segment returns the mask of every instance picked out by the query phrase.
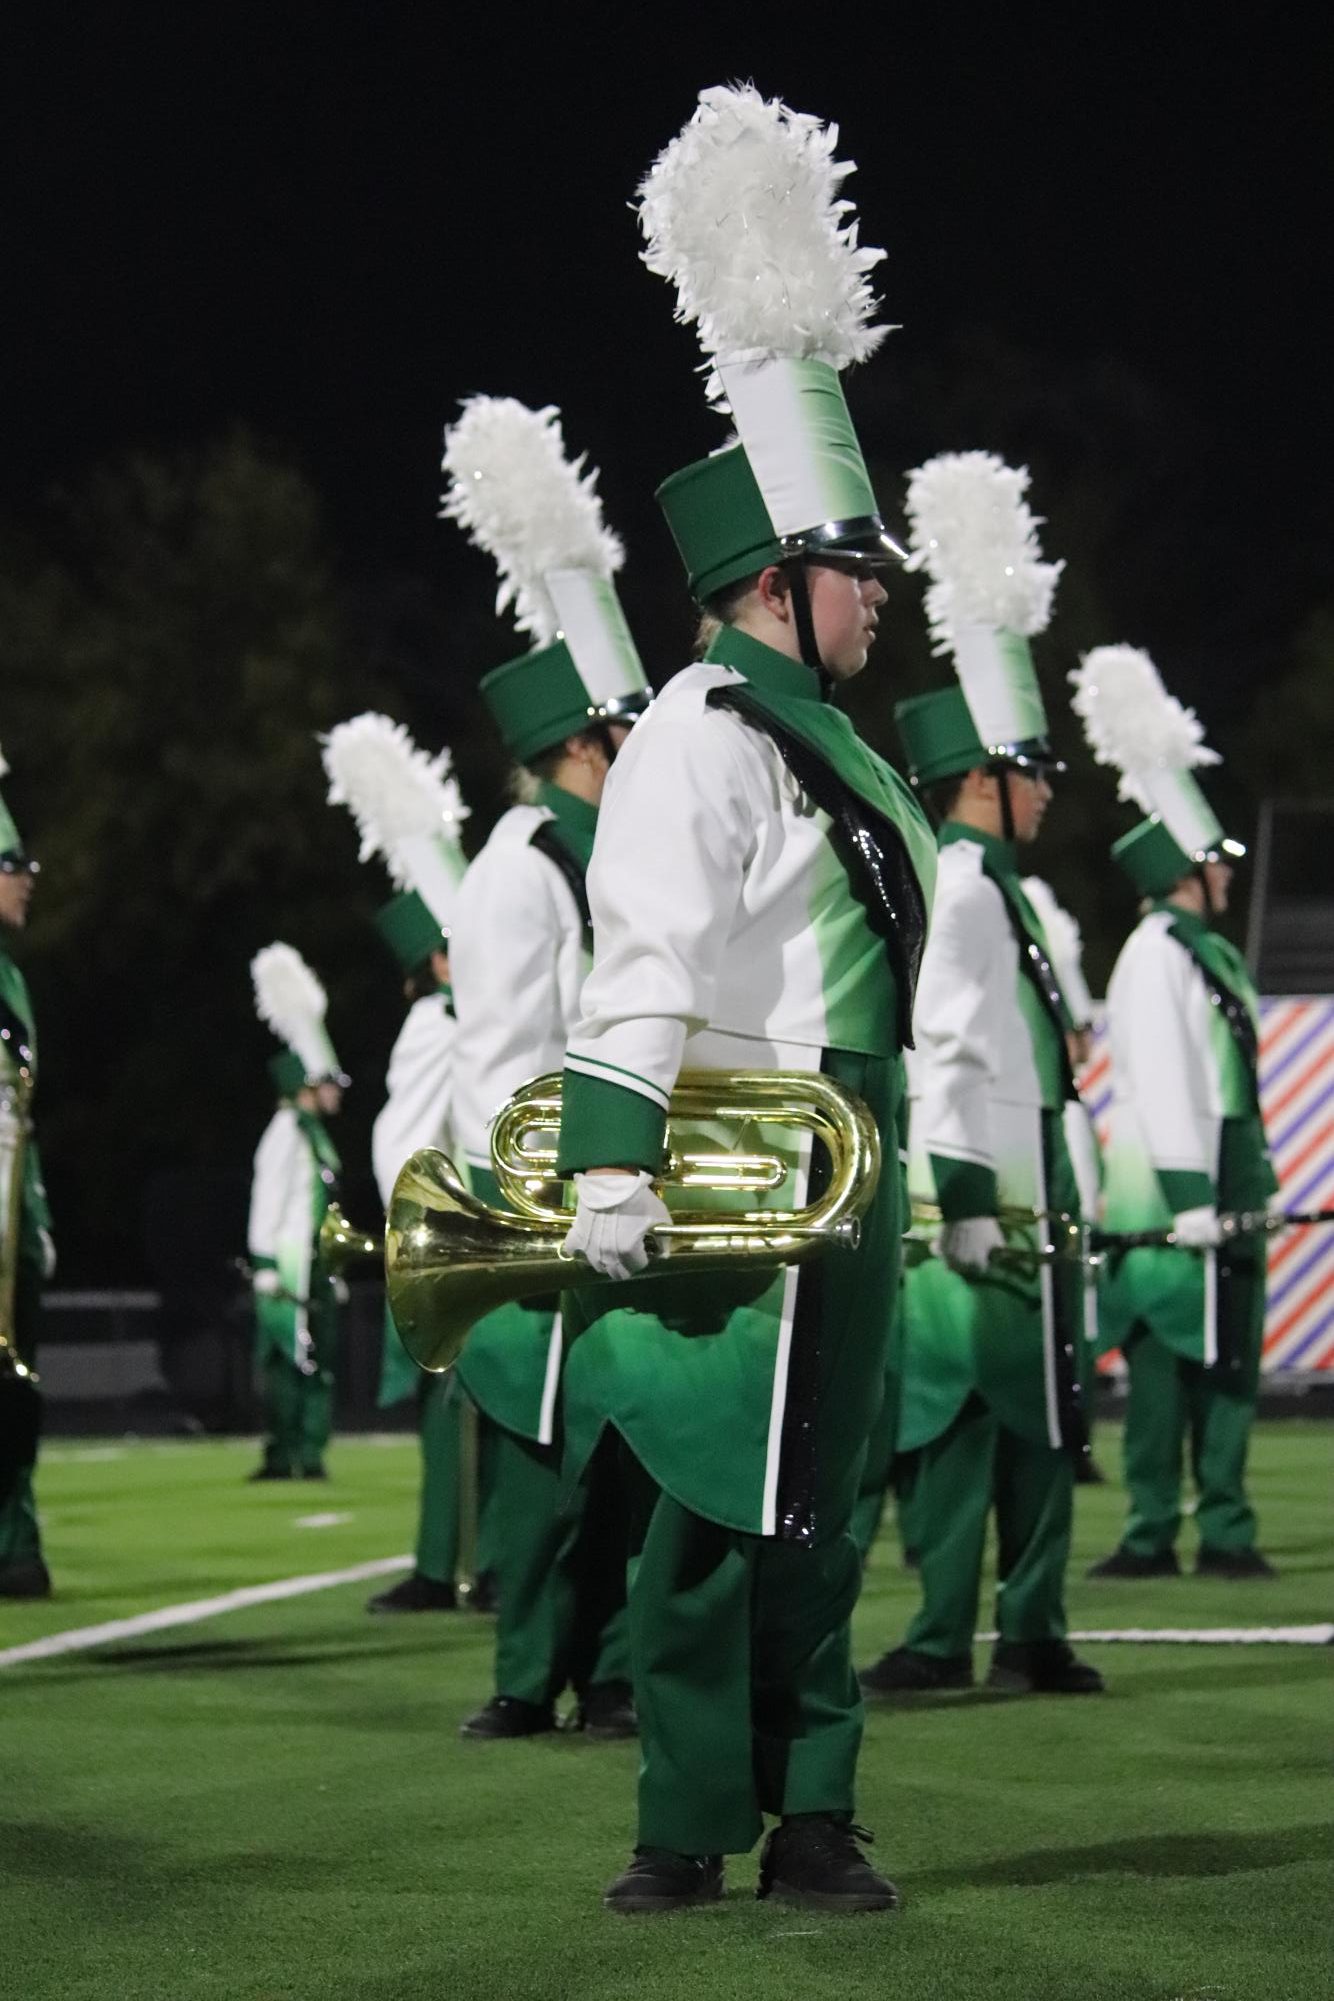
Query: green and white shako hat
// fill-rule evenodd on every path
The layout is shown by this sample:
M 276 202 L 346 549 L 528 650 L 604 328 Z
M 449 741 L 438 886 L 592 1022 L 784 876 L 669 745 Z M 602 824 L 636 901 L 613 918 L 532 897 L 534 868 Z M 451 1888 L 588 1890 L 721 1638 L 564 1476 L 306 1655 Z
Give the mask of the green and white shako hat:
M 11 812 L 0 793 L 0 861 L 12 867 L 28 866 L 30 860 Z M 6 776 L 10 768 L 0 749 L 0 778 Z
M 461 845 L 462 824 L 468 815 L 446 749 L 432 757 L 418 747 L 403 725 L 380 713 L 366 712 L 334 727 L 321 741 L 331 804 L 348 806 L 355 818 L 360 836 L 360 860 L 380 857 L 398 893 L 376 913 L 376 926 L 405 972 L 415 971 L 436 950 L 447 949 L 457 895 L 467 863 Z
M 1063 564 L 1043 562 L 1035 518 L 1026 503 L 1029 474 L 984 451 L 939 454 L 909 474 L 907 500 L 910 527 L 908 569 L 927 572 L 926 609 L 935 652 L 952 656 L 957 684 L 900 702 L 894 712 L 914 784 L 925 785 L 995 763 L 1064 770 L 1052 751 L 1045 708 L 1033 664 L 1030 638 L 1049 624 L 1054 593 Z
M 738 440 L 671 476 L 657 494 L 699 602 L 771 564 L 806 554 L 876 563 L 898 562 L 904 554 L 884 527 L 840 379 L 841 370 L 873 353 L 887 330 L 869 325 L 877 304 L 866 277 L 884 252 L 858 247 L 856 217 L 838 189 L 853 167 L 834 158 L 838 128 L 761 96 L 752 86 L 705 89 L 689 122 L 656 160 L 638 191 L 647 267 L 677 288 L 677 320 L 695 324 L 709 367 L 709 400 L 732 416 Z
M 285 942 L 275 942 L 258 951 L 250 964 L 257 1013 L 285 1046 L 284 1053 L 270 1060 L 269 1072 L 280 1093 L 287 1095 L 304 1086 L 330 1080 L 345 1086 L 350 1081 L 341 1069 L 326 1027 L 327 997 L 322 984 L 298 952 Z
M 535 640 L 534 650 L 486 674 L 479 688 L 510 753 L 520 764 L 600 721 L 634 722 L 652 697 L 613 579 L 624 562 L 623 544 L 604 524 L 594 471 L 566 456 L 559 412 L 551 406 L 536 411 L 512 398 L 474 396 L 464 401 L 460 418 L 445 431 L 443 467 L 448 479 L 440 512 L 461 525 L 473 543 L 493 558 L 499 570 L 498 612 L 511 607 L 516 625 Z
M 1072 702 L 1096 762 L 1113 767 L 1119 773 L 1118 796 L 1137 804 L 1148 816 L 1114 844 L 1111 853 L 1142 896 L 1164 895 L 1203 862 L 1223 857 L 1241 858 L 1245 845 L 1227 836 L 1194 775 L 1197 768 L 1222 762 L 1205 743 L 1199 718 L 1167 692 L 1153 659 L 1141 648 L 1119 644 L 1093 648 L 1069 676 L 1075 691 Z

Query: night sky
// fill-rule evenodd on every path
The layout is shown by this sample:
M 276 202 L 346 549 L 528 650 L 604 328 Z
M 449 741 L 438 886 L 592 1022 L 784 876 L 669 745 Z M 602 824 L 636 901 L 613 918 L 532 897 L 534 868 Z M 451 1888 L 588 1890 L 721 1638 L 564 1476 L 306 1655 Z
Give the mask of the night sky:
M 1327 510 L 1319 432 L 1330 416 L 1328 339 L 1314 303 L 1329 245 L 1320 199 L 1328 151 L 1320 100 L 1328 53 L 1284 11 L 1169 4 L 1143 8 L 870 9 L 744 10 L 731 29 L 710 11 L 565 10 L 543 29 L 518 28 L 518 10 L 296 4 L 261 8 L 99 5 L 36 12 L 5 32 L 1 256 L 7 281 L 0 370 L 7 406 L 0 503 L 20 519 L 42 489 L 125 447 L 202 442 L 240 421 L 305 467 L 324 496 L 342 571 L 407 572 L 483 611 L 493 588 L 488 566 L 436 519 L 440 427 L 463 394 L 480 389 L 563 406 L 568 441 L 602 467 L 607 511 L 630 545 L 626 592 L 632 615 L 645 567 L 673 561 L 650 496 L 660 477 L 720 440 L 695 378 L 695 337 L 672 323 L 670 289 L 642 269 L 630 202 L 638 176 L 689 114 L 699 87 L 739 76 L 839 123 L 866 240 L 888 251 L 876 281 L 895 332 L 849 391 L 891 515 L 900 503 L 893 474 L 935 448 L 1005 443 L 987 435 L 925 435 L 913 412 L 923 382 L 962 389 L 967 410 L 1012 410 L 1014 361 L 1053 384 L 1103 370 L 1151 402 L 1153 506 L 1173 523 L 1172 572 L 1154 580 L 1170 646 L 1201 635 L 1185 693 L 1238 690 L 1323 590 Z M 1130 578 L 1099 578 L 1099 592 L 1124 625 L 1100 635 L 1154 644 L 1154 608 Z M 1102 440 L 1085 421 L 1076 448 L 1096 464 Z M 662 668 L 664 646 L 640 634 L 651 667 Z

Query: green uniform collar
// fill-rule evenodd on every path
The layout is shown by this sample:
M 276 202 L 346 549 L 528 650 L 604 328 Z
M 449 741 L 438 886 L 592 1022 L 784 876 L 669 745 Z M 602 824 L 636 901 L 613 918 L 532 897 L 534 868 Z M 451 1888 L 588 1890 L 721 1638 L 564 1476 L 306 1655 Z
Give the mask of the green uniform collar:
M 542 782 L 538 788 L 535 803 L 547 809 L 553 814 L 562 843 L 586 871 L 591 858 L 598 817 L 598 808 L 589 802 L 549 782 Z
M 745 698 L 738 707 L 750 707 L 785 730 L 828 766 L 849 790 L 897 829 L 921 892 L 925 912 L 929 915 L 936 874 L 935 840 L 921 807 L 905 780 L 861 739 L 848 716 L 825 698 L 820 678 L 814 671 L 734 627 L 722 626 L 705 655 L 705 664 L 727 665 L 745 678 Z
M 986 859 L 988 873 L 997 876 L 1003 875 L 1018 879 L 1018 865 L 1015 844 L 965 823 L 947 819 L 940 827 L 937 837 L 938 846 L 942 848 L 960 841 L 969 841 L 980 847 Z
M 721 664 L 732 668 L 764 692 L 786 699 L 819 702 L 824 699 L 824 689 L 819 675 L 809 666 L 782 653 L 737 627 L 723 625 L 712 641 L 705 656 L 706 664 Z

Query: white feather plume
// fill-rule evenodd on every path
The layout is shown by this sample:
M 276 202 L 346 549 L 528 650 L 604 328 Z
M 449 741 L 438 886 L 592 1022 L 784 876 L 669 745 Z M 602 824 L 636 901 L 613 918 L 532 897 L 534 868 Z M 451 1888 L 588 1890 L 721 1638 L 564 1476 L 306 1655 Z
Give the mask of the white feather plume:
M 261 949 L 250 963 L 257 1013 L 283 1043 L 305 1057 L 314 1036 L 322 1029 L 328 1001 L 323 986 L 297 950 L 284 942 L 275 942 Z
M 330 782 L 329 804 L 349 806 L 360 833 L 360 860 L 379 855 L 398 891 L 413 887 L 398 851 L 400 842 L 422 836 L 441 836 L 457 844 L 467 812 L 446 749 L 431 757 L 416 745 L 405 726 L 377 712 L 367 712 L 335 726 L 321 741 L 324 767 Z
M 930 578 L 925 600 L 935 653 L 951 651 L 958 628 L 970 625 L 1001 627 L 1027 636 L 1043 631 L 1049 622 L 1056 583 L 1065 564 L 1044 562 L 1037 532 L 1039 522 L 1026 503 L 1028 469 L 1010 467 L 992 453 L 942 453 L 909 473 L 906 505 L 910 521 L 908 570 L 925 570 Z
M 492 557 L 500 572 L 497 611 L 512 607 L 516 625 L 540 646 L 553 642 L 559 629 L 557 613 L 543 579 L 550 570 L 583 569 L 609 579 L 623 566 L 624 549 L 616 535 L 605 526 L 594 471 L 585 471 L 586 456 L 573 461 L 566 456 L 559 413 L 553 406 L 536 411 L 514 399 L 478 395 L 464 400 L 460 418 L 445 431 L 443 467 L 449 482 L 442 500 L 442 515 L 459 523 L 475 545 Z
M 1220 762 L 1219 756 L 1204 744 L 1202 726 L 1194 712 L 1184 707 L 1166 690 L 1154 662 L 1145 650 L 1117 643 L 1092 649 L 1068 676 L 1073 687 L 1072 706 L 1081 719 L 1087 743 L 1097 763 L 1113 766 L 1120 774 L 1118 796 L 1151 813 L 1155 808 L 1146 779 L 1153 771 L 1189 769 Z
M 884 251 L 859 247 L 854 205 L 838 193 L 854 163 L 834 160 L 839 128 L 760 96 L 752 84 L 705 89 L 690 121 L 654 162 L 639 189 L 639 216 L 647 247 L 641 255 L 648 268 L 676 285 L 676 320 L 695 325 L 706 356 L 729 363 L 781 359 L 821 359 L 839 370 L 872 354 L 888 329 L 869 325 L 878 303 L 866 278 Z M 708 394 L 721 403 L 721 386 L 714 374 Z

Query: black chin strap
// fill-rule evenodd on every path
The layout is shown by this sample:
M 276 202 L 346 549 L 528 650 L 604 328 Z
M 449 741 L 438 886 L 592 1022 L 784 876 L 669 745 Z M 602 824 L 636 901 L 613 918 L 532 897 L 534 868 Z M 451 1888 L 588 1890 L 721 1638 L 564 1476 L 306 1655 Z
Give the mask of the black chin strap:
M 820 654 L 815 634 L 808 579 L 804 560 L 800 555 L 784 559 L 783 568 L 788 581 L 801 660 L 820 675 L 823 681 L 828 678 Z
M 1196 865 L 1195 872 L 1201 885 L 1203 901 L 1203 914 L 1212 927 L 1217 917 L 1218 913 L 1215 907 L 1208 876 L 1206 863 L 1202 862 Z
M 999 792 L 1003 840 L 1014 845 L 1015 835 L 1013 813 L 1010 790 L 1009 766 L 999 765 L 996 769 Z

